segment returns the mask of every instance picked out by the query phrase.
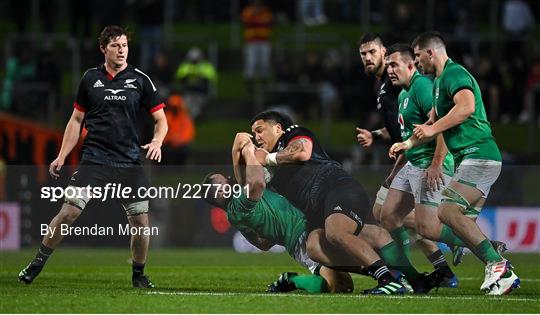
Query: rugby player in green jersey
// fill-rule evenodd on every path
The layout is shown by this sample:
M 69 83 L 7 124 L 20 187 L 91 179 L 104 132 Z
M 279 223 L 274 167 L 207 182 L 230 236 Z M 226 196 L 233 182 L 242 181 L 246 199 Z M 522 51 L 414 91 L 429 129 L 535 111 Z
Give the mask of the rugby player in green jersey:
M 269 292 L 285 292 L 297 289 L 303 289 L 311 293 L 320 292 L 352 292 L 353 286 L 352 281 L 348 273 L 337 271 L 340 270 L 366 274 L 352 259 L 333 248 L 325 238 L 324 233 L 313 233 L 310 237 L 317 237 L 317 242 L 311 242 L 310 255 L 316 254 L 318 264 L 308 257 L 306 246 L 307 242 L 306 220 L 303 213 L 292 205 L 287 199 L 276 193 L 265 189 L 265 179 L 262 167 L 255 157 L 255 149 L 248 133 L 239 133 L 236 137 L 232 152 L 236 182 L 221 174 L 213 173 L 207 176 L 204 183 L 215 185 L 229 185 L 233 183 L 239 183 L 248 187 L 240 197 L 225 196 L 220 189 L 210 190 L 205 197 L 206 201 L 215 206 L 225 209 L 230 223 L 234 226 L 254 245 L 262 250 L 267 250 L 275 244 L 283 245 L 291 256 L 298 262 L 309 269 L 314 275 L 298 275 L 294 273 L 283 273 L 278 280 L 269 286 Z M 399 277 L 400 282 L 392 280 L 379 287 L 377 293 L 366 289 L 365 294 L 394 294 L 405 293 L 404 284 L 408 291 L 412 290 L 403 277 Z M 391 255 L 391 248 L 384 248 L 381 255 L 395 265 L 401 262 Z M 378 269 L 381 276 L 386 267 Z M 380 280 L 375 273 L 374 278 Z M 391 243 L 388 247 L 395 246 Z M 318 244 L 315 249 L 314 243 Z
M 306 244 L 305 219 L 303 213 L 294 207 L 282 196 L 265 188 L 263 167 L 254 165 L 256 161 L 254 154 L 255 148 L 253 144 L 241 144 L 242 139 L 238 136 L 233 146 L 233 163 L 238 182 L 249 188 L 238 198 L 213 198 L 216 192 L 212 191 L 205 196 L 206 201 L 225 210 L 230 223 L 237 228 L 248 241 L 261 250 L 266 251 L 276 244 L 284 246 L 291 257 L 301 265 L 309 269 L 312 274 L 308 275 L 300 275 L 290 272 L 283 273 L 277 281 L 269 285 L 268 290 L 272 292 L 286 292 L 301 288 L 311 293 L 334 292 L 353 292 L 353 283 L 349 273 L 341 272 L 320 265 L 309 258 L 306 251 Z M 212 173 L 203 181 L 208 184 L 228 185 L 231 181 L 222 174 Z M 250 166 L 241 169 L 239 166 L 242 160 Z M 239 148 L 243 146 L 243 150 Z
M 454 176 L 442 193 L 442 199 L 438 209 L 438 215 L 441 221 L 451 227 L 452 231 L 447 231 L 446 238 L 455 240 L 457 246 L 460 238 L 465 244 L 485 265 L 485 278 L 480 288 L 491 295 L 500 295 L 509 293 L 513 289 L 519 287 L 520 281 L 514 272 L 511 264 L 498 253 L 473 219 L 466 214 L 478 213 L 484 204 L 491 187 L 499 176 L 502 165 L 500 152 L 492 135 L 479 87 L 473 76 L 462 66 L 450 59 L 447 54 L 444 40 L 440 34 L 435 32 L 427 32 L 418 36 L 413 43 L 415 61 L 423 72 L 435 75 L 433 91 L 435 121 L 432 125 L 424 124 L 415 125 L 414 136 L 404 142 L 394 144 L 390 150 L 393 155 L 430 141 L 439 134 L 443 134 L 446 145 L 453 156 L 457 168 Z
M 386 48 L 380 35 L 373 33 L 365 33 L 359 41 L 359 51 L 366 75 L 375 77 L 377 82 L 376 87 L 377 102 L 376 107 L 382 118 L 385 127 L 371 132 L 365 129 L 357 128 L 358 133 L 357 138 L 362 147 L 368 148 L 374 143 L 376 139 L 388 141 L 392 144 L 398 142 L 402 142 L 401 129 L 398 120 L 398 96 L 402 87 L 393 85 L 388 75 L 384 59 Z M 400 205 L 408 215 L 404 219 L 398 218 L 404 224 L 398 224 L 398 228 L 388 230 L 405 255 L 410 256 L 410 237 L 415 240 L 415 244 L 419 246 L 424 254 L 435 268 L 435 277 L 438 272 L 443 279 L 441 286 L 454 288 L 458 286 L 458 279 L 448 266 L 445 258 L 436 243 L 423 237 L 416 232 L 415 216 L 414 206 L 414 201 L 405 202 Z M 404 155 L 400 155 L 396 160 L 391 172 L 384 181 L 376 195 L 376 199 L 373 205 L 373 214 L 377 220 L 381 222 L 381 210 L 392 181 L 396 174 L 407 162 Z M 446 268 L 438 268 L 443 265 Z

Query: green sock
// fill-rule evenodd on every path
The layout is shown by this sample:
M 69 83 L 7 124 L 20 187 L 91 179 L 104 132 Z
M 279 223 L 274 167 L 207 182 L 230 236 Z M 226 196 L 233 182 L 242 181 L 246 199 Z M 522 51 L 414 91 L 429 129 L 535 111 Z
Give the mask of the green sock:
M 445 224 L 443 224 L 440 236 L 440 241 L 450 246 L 454 246 L 467 247 L 467 245 L 456 235 L 455 234 L 451 228 Z
M 408 259 L 410 260 L 410 240 L 409 235 L 406 229 L 402 225 L 402 227 L 396 229 L 390 232 L 391 235 Z
M 292 277 L 291 281 L 295 284 L 296 288 L 305 290 L 309 293 L 319 293 L 326 292 L 326 280 L 319 275 L 315 275 L 311 274 L 309 275 L 299 275 Z
M 380 249 L 381 256 L 386 263 L 390 268 L 399 270 L 404 274 L 408 281 L 412 281 L 416 280 L 418 276 L 418 272 L 412 265 L 409 259 L 403 252 L 395 241 L 392 241 Z
M 488 239 L 485 239 L 476 246 L 474 252 L 484 263 L 501 261 L 503 259 L 497 252 L 493 247 L 491 243 Z

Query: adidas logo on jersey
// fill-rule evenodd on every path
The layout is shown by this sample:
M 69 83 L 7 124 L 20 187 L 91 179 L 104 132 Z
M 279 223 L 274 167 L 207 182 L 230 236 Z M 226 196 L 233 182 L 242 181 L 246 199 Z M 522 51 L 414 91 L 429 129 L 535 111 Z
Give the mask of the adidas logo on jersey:
M 99 79 L 94 83 L 93 88 L 104 87 L 104 85 Z

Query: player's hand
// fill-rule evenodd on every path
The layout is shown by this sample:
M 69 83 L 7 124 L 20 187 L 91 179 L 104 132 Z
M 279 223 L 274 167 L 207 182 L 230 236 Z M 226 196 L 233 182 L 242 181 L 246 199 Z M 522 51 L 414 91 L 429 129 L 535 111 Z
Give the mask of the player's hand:
M 356 130 L 358 132 L 357 136 L 357 140 L 362 147 L 367 148 L 371 146 L 373 142 L 373 137 L 372 133 L 368 130 L 360 128 L 357 127 Z
M 435 191 L 439 191 L 441 189 L 445 186 L 444 178 L 442 170 L 442 166 L 432 164 L 426 169 L 425 173 L 427 185 L 429 190 L 435 192 Z
M 161 141 L 156 140 L 158 139 L 153 139 L 151 142 L 145 145 L 141 146 L 143 149 L 148 150 L 146 157 L 148 159 L 157 161 L 159 164 L 161 161 Z
M 269 152 L 261 148 L 256 148 L 254 153 L 257 160 L 261 165 L 265 166 L 266 164 L 266 157 L 269 153 Z
M 427 125 L 431 125 L 434 124 L 436 120 L 436 116 L 434 108 L 432 108 L 428 115 L 429 119 L 423 124 Z
M 413 132 L 416 137 L 420 140 L 424 138 L 429 138 L 434 136 L 435 135 L 435 131 L 433 127 L 433 125 L 429 125 L 423 124 L 422 125 L 414 124 L 414 128 L 415 127 Z
M 394 143 L 389 150 L 389 156 L 390 158 L 395 160 L 399 154 L 400 154 L 408 150 L 408 149 L 407 145 L 403 142 L 396 142 L 398 143 Z
M 247 144 L 252 143 L 252 138 L 254 137 L 250 134 L 246 132 L 241 132 L 236 134 L 235 139 L 233 145 L 233 149 L 235 150 L 242 151 L 242 150 Z
M 255 155 L 255 151 L 257 147 L 252 143 L 250 143 L 246 145 L 242 148 L 241 154 L 242 152 L 242 155 L 249 154 Z
M 60 171 L 65 162 L 65 159 L 59 156 L 50 164 L 49 171 L 50 175 L 55 179 L 58 179 L 60 175 L 59 174 L 58 172 Z

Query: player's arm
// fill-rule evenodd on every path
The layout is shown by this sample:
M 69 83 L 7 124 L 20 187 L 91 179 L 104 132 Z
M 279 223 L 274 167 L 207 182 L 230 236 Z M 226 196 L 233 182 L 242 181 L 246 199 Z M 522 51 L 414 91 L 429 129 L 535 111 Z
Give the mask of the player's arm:
M 252 143 L 251 138 L 253 137 L 248 133 L 242 132 L 236 134 L 231 151 L 232 157 L 233 170 L 236 181 L 241 185 L 244 185 L 245 177 L 245 166 L 244 168 L 245 162 L 242 156 L 242 150 L 246 144 Z
M 245 231 L 240 231 L 243 236 L 253 245 L 259 249 L 263 251 L 267 251 L 276 244 L 267 239 L 261 237 L 259 234 L 252 230 L 243 230 Z
M 154 134 L 153 138 L 150 143 L 142 146 L 142 148 L 148 150 L 146 156 L 147 159 L 154 160 L 161 162 L 161 147 L 168 130 L 168 126 L 166 117 L 163 109 L 159 109 L 151 114 L 154 120 Z
M 50 174 L 55 178 L 58 178 L 59 176 L 58 172 L 64 164 L 66 158 L 73 149 L 77 143 L 79 139 L 82 125 L 85 115 L 85 113 L 79 109 L 75 108 L 67 124 L 65 129 L 61 147 L 60 151 L 57 158 L 51 163 L 49 170 Z
M 256 148 L 254 144 L 248 143 L 242 150 L 242 156 L 245 161 L 246 165 L 245 174 L 245 183 L 248 187 L 248 199 L 255 201 L 260 200 L 266 187 L 264 176 L 263 166 L 259 163 L 255 155 L 255 150 Z
M 357 135 L 357 140 L 362 147 L 366 148 L 371 146 L 376 139 L 389 140 L 390 140 L 390 135 L 386 127 L 381 128 L 376 130 L 370 131 L 366 129 L 358 128 L 357 126 L 356 130 L 358 134 Z
M 426 169 L 426 174 L 428 187 L 433 191 L 437 191 L 441 189 L 444 185 L 444 179 L 442 171 L 444 161 L 446 156 L 448 152 L 448 149 L 445 143 L 444 138 L 442 134 L 438 134 L 436 138 L 436 146 L 434 154 L 431 165 Z
M 417 139 L 419 138 L 414 135 L 413 134 L 410 138 L 403 142 L 398 142 L 393 144 L 390 149 L 389 152 L 389 157 L 395 160 L 398 156 L 400 154 L 414 147 L 427 143 L 431 141 L 435 138 L 434 136 L 427 138 Z
M 292 141 L 288 144 L 286 148 L 276 153 L 269 154 L 266 158 L 267 165 L 278 164 L 299 164 L 308 160 L 311 158 L 312 151 L 313 145 L 311 141 L 306 138 L 299 138 Z M 274 157 L 276 163 L 273 162 Z
M 424 124 L 422 125 L 415 125 L 414 134 L 420 139 L 427 137 L 431 137 L 460 124 L 473 114 L 475 110 L 475 100 L 473 92 L 468 89 L 461 89 L 454 95 L 453 99 L 454 105 L 450 111 L 443 117 L 438 120 L 430 126 Z

